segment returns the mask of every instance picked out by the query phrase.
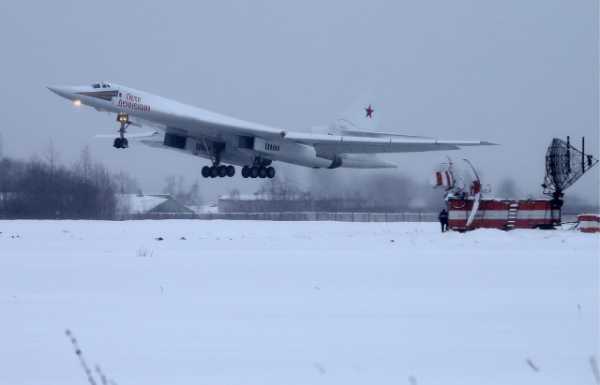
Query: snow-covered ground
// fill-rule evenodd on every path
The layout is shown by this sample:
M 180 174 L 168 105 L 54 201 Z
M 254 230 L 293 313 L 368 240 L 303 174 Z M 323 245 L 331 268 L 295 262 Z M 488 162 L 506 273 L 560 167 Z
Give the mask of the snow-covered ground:
M 440 234 L 435 223 L 350 223 L 314 222 L 184 221 L 109 222 L 77 221 L 0 221 L 0 385 L 40 384 L 83 385 L 87 382 L 63 330 L 70 328 L 75 333 L 90 364 L 98 363 L 119 385 L 241 384 L 594 384 L 589 356 L 598 356 L 598 266 L 600 237 L 571 231 L 482 231 Z

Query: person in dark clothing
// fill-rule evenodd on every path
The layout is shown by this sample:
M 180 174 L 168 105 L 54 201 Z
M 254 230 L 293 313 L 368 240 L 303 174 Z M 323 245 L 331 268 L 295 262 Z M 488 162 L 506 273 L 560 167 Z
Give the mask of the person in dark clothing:
M 448 230 L 448 211 L 447 213 L 446 209 L 442 209 L 442 210 L 439 214 L 438 218 L 441 225 L 441 229 L 443 233 L 444 232 Z

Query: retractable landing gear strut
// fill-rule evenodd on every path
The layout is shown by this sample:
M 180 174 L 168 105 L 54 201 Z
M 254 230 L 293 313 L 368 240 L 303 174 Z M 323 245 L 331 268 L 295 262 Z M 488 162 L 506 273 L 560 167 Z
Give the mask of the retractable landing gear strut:
M 231 177 L 235 175 L 235 167 L 231 165 L 220 165 L 221 155 L 225 147 L 225 143 L 213 143 L 210 147 L 210 151 L 208 144 L 205 143 L 205 146 L 211 156 L 213 163 L 212 167 L 206 166 L 203 167 L 201 172 L 203 177 L 206 178 L 226 177 Z
M 117 120 L 120 124 L 119 133 L 119 137 L 114 139 L 113 147 L 119 149 L 123 149 L 128 148 L 128 141 L 125 137 L 126 129 L 131 123 L 129 120 L 128 115 L 120 112 L 117 116 Z

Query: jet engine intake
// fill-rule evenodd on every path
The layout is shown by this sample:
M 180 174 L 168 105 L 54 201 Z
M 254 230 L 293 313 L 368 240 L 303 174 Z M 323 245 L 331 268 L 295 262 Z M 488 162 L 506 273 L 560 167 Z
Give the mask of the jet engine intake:
M 164 136 L 164 145 L 170 147 L 181 149 L 185 149 L 186 145 L 187 138 L 184 136 L 179 135 L 171 133 L 166 133 Z
M 327 168 L 331 169 L 334 169 L 342 166 L 343 162 L 341 157 L 337 155 L 334 155 L 333 159 L 330 166 Z

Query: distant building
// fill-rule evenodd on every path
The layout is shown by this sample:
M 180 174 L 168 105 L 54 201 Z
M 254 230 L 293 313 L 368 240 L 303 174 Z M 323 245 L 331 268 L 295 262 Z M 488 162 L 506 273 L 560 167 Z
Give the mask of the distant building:
M 188 218 L 192 218 L 196 217 L 195 212 L 169 195 L 163 194 L 152 195 L 132 194 L 117 194 L 117 208 L 118 216 L 123 219 L 165 219 Z

